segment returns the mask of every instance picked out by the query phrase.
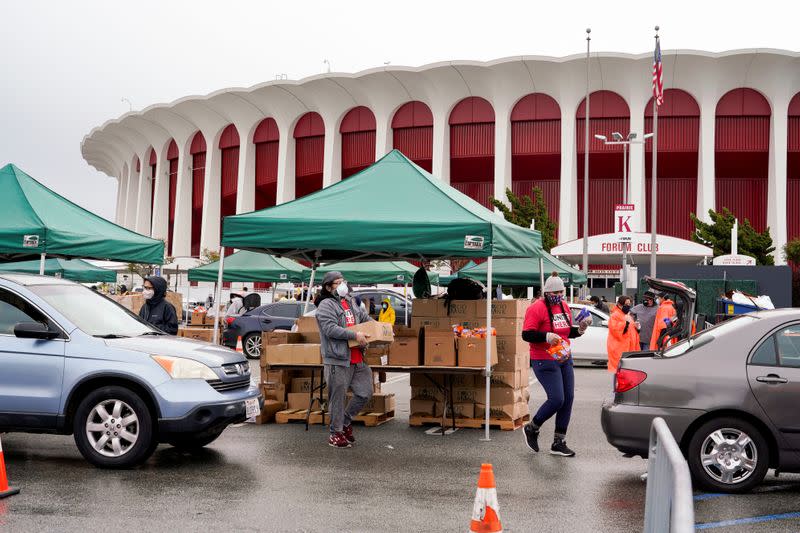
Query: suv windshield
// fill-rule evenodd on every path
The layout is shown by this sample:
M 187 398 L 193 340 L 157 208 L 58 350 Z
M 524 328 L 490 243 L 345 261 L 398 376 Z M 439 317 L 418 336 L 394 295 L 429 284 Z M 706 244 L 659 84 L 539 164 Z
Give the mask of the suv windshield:
M 32 286 L 28 288 L 56 309 L 85 333 L 93 336 L 126 337 L 137 336 L 158 331 L 113 301 L 83 286 L 77 285 L 44 285 Z
M 668 348 L 663 355 L 665 357 L 674 357 L 682 355 L 691 350 L 693 348 L 705 344 L 720 335 L 724 335 L 731 331 L 747 326 L 757 319 L 755 317 L 746 315 L 739 315 L 727 320 L 726 320 L 700 332 Z

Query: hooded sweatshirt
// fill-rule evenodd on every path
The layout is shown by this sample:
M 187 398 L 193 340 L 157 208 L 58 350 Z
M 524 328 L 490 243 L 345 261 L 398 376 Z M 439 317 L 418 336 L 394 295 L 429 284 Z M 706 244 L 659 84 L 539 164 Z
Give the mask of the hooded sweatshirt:
M 396 314 L 394 309 L 389 298 L 385 298 L 382 303 L 383 304 L 387 305 L 386 311 L 382 309 L 379 315 L 379 321 L 394 324 L 396 319 Z
M 152 298 L 146 300 L 139 313 L 139 316 L 153 326 L 170 335 L 176 335 L 178 331 L 178 321 L 176 311 L 173 305 L 165 300 L 167 288 L 167 282 L 163 278 L 156 276 L 153 276 L 144 278 L 151 283 L 154 289 L 154 294 Z

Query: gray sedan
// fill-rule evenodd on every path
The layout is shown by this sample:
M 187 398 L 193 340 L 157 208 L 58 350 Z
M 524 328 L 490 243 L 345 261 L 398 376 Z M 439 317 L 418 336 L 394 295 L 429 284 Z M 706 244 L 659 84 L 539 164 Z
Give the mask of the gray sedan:
M 743 315 L 727 321 L 667 348 L 662 355 L 647 352 L 633 353 L 623 358 L 615 378 L 615 395 L 604 402 L 601 416 L 602 426 L 609 442 L 623 453 L 647 457 L 650 423 L 655 416 L 664 418 L 684 453 L 695 481 L 705 489 L 721 492 L 746 492 L 761 482 L 770 467 L 783 472 L 800 472 L 800 317 L 800 312 L 794 308 Z

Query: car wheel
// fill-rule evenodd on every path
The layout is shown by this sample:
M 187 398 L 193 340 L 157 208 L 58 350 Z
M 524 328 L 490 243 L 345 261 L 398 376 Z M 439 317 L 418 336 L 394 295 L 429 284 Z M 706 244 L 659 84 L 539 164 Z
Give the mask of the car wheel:
M 691 473 L 697 483 L 707 490 L 719 492 L 736 493 L 748 492 L 762 481 L 768 469 L 769 463 L 769 449 L 765 438 L 757 428 L 745 421 L 726 417 L 712 420 L 701 426 L 693 435 L 688 448 L 688 462 Z
M 225 428 L 223 428 L 211 432 L 183 434 L 173 436 L 168 439 L 168 443 L 174 447 L 185 450 L 192 450 L 201 448 L 209 444 L 215 440 L 221 435 Z
M 151 413 L 139 395 L 129 389 L 119 386 L 107 386 L 92 391 L 80 403 L 76 411 L 73 426 L 74 439 L 80 452 L 89 463 L 102 468 L 128 468 L 142 463 L 151 455 L 155 448 Z
M 246 335 L 243 341 L 243 349 L 245 356 L 249 359 L 260 359 L 262 342 L 262 336 L 258 333 L 252 333 Z

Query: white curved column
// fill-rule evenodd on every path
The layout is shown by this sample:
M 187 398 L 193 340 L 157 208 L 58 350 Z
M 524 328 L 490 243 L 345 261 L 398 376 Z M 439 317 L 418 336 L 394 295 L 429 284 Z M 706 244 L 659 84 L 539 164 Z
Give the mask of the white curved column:
M 507 203 L 506 188 L 511 189 L 512 185 L 511 164 L 511 136 L 510 109 L 506 107 L 495 109 L 495 125 L 494 176 L 493 197 Z
M 277 185 L 276 204 L 281 204 L 295 199 L 295 159 L 296 143 L 293 134 L 293 128 L 286 125 L 279 126 L 279 147 Z
M 151 237 L 164 240 L 166 242 L 168 238 L 169 214 L 169 162 L 166 158 L 166 148 L 158 156 L 156 167 L 155 194 L 154 194 L 151 230 Z M 165 249 L 165 253 L 169 253 L 168 245 Z
M 138 191 L 139 173 L 136 169 L 135 165 L 131 164 L 129 169 L 128 176 L 126 205 L 125 222 L 125 227 L 132 230 L 135 230 L 136 215 L 138 204 Z
M 448 113 L 438 108 L 435 112 L 432 108 L 433 116 L 433 138 L 432 165 L 433 175 L 440 179 L 445 183 L 450 184 L 450 128 L 448 122 Z
M 193 179 L 192 164 L 192 156 L 189 152 L 191 141 L 191 136 L 188 140 L 184 139 L 179 145 L 178 168 L 177 177 L 172 251 L 173 257 L 191 256 L 192 202 Z
M 240 140 L 238 170 L 237 191 L 236 214 L 251 212 L 255 209 L 255 145 L 252 141 L 252 135 L 240 135 Z M 246 134 L 248 130 L 241 130 Z
M 710 222 L 708 211 L 716 208 L 715 189 L 715 125 L 716 99 L 712 94 L 700 100 L 700 131 L 698 153 L 698 169 L 697 216 L 705 222 Z
M 633 227 L 633 231 L 646 231 L 647 214 L 646 209 L 646 193 L 645 144 L 630 144 L 628 148 L 628 167 L 629 171 L 628 188 L 628 201 L 636 205 L 638 215 L 639 227 Z M 630 132 L 636 133 L 636 141 L 641 142 L 645 133 L 644 107 L 648 104 L 646 99 L 632 98 L 630 104 Z M 619 132 L 625 135 L 629 132 Z M 649 145 L 653 141 L 646 141 Z
M 392 134 L 390 120 L 390 116 L 383 114 L 380 115 L 376 114 L 376 132 L 375 155 L 375 160 L 377 161 L 392 150 Z
M 117 180 L 117 204 L 115 216 L 115 223 L 121 226 L 125 226 L 125 213 L 127 198 L 127 181 L 128 177 L 124 171 L 122 171 Z
M 777 98 L 772 100 L 772 110 L 769 147 L 768 182 L 767 221 L 775 249 L 773 255 L 776 264 L 786 264 L 783 254 L 783 247 L 787 241 L 787 162 L 788 140 L 788 108 L 789 100 L 785 98 Z
M 208 135 L 204 138 L 213 140 L 213 144 L 207 142 L 204 182 L 204 202 L 202 218 L 200 252 L 206 249 L 213 251 L 219 250 L 220 240 L 221 184 L 221 151 L 219 147 L 219 135 Z
M 341 181 L 341 136 L 338 122 L 331 118 L 325 117 L 324 161 L 323 166 L 323 188 L 327 187 L 337 182 Z
M 576 132 L 576 124 L 574 108 L 569 100 L 564 102 L 559 102 L 561 110 L 561 160 L 560 195 L 558 241 L 562 243 L 577 238 L 577 211 L 578 207 L 577 186 L 577 148 L 575 140 Z

